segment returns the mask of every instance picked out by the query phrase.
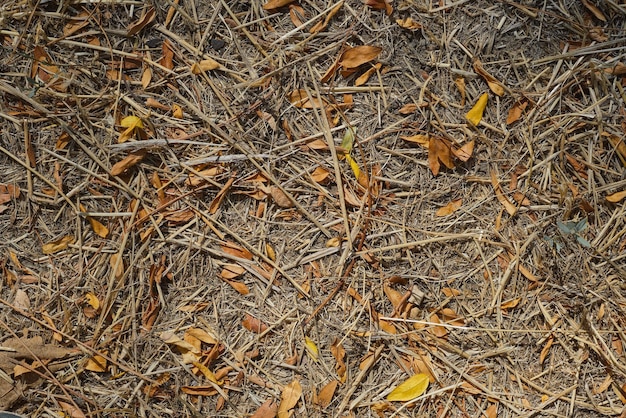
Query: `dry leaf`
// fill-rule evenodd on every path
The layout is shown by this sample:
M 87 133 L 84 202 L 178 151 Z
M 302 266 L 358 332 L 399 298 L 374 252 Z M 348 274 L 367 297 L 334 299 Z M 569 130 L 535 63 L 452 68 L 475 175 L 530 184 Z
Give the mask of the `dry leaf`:
M 439 338 L 442 338 L 446 336 L 449 332 L 447 328 L 443 326 L 437 325 L 431 325 L 430 332 L 435 336 Z M 430 315 L 430 322 L 436 324 L 440 324 L 441 322 L 438 315 L 434 313 Z
M 617 203 L 624 199 L 626 196 L 626 190 L 618 192 L 605 196 L 606 200 L 612 203 Z
M 340 63 L 343 68 L 348 69 L 356 68 L 363 64 L 373 60 L 382 52 L 382 48 L 374 46 L 364 45 L 348 49 L 341 54 Z
M 359 86 L 364 85 L 374 73 L 382 67 L 382 63 L 377 63 L 374 65 L 364 73 L 356 79 L 354 85 L 358 87 Z
M 173 104 L 172 109 L 172 113 L 173 117 L 179 119 L 183 119 L 184 115 L 183 110 L 181 106 L 177 104 Z
M 206 331 L 200 328 L 196 328 L 192 327 L 185 331 L 185 336 L 191 336 L 196 339 L 205 343 L 212 345 L 218 344 L 218 340 Z
M 403 28 L 408 29 L 413 31 L 422 29 L 422 25 L 418 22 L 417 22 L 410 17 L 405 18 L 407 19 L 398 19 L 397 18 L 396 23 Z
M 232 242 L 227 241 L 220 244 L 221 250 L 228 254 L 239 258 L 243 258 L 248 260 L 252 260 L 253 256 L 251 252 L 244 248 Z
M 136 134 L 140 137 L 145 137 L 144 126 L 142 121 L 139 117 L 135 116 L 127 116 L 121 120 L 120 125 L 126 129 L 122 132 L 118 138 L 118 143 L 123 143 L 125 142 Z
M 346 154 L 345 157 L 349 164 L 358 182 L 362 187 L 367 188 L 369 184 L 368 176 L 360 169 L 357 162 L 348 154 Z
M 273 247 L 268 243 L 266 243 L 265 246 L 265 251 L 269 259 L 275 262 L 276 260 L 276 253 Z
M 109 262 L 111 268 L 116 270 L 114 272 L 115 278 L 119 280 L 123 275 L 124 273 L 124 264 L 123 259 L 119 261 L 119 265 L 118 263 L 118 259 L 122 256 L 120 252 L 111 255 Z
M 275 418 L 278 410 L 278 405 L 271 400 L 273 399 L 269 399 L 264 402 L 250 418 Z
M 263 9 L 267 10 L 271 10 L 286 6 L 293 2 L 295 0 L 270 0 L 265 4 L 263 5 Z
M 486 417 L 487 418 L 497 418 L 497 412 L 498 408 L 497 404 L 492 404 L 485 410 L 484 414 Z
M 323 409 L 327 407 L 331 402 L 339 382 L 338 380 L 332 380 L 324 386 L 320 391 L 318 395 L 315 403 Z
M 551 334 L 547 341 L 540 354 L 539 362 L 543 365 L 544 362 L 546 358 L 553 343 L 554 338 Z
M 239 293 L 242 295 L 248 295 L 250 292 L 248 286 L 241 282 L 230 279 L 223 278 L 223 280 Z
M 215 389 L 213 385 L 208 385 L 206 386 L 182 386 L 181 391 L 186 394 L 196 396 L 204 396 L 209 397 L 218 394 L 217 390 Z
M 102 373 L 107 371 L 107 360 L 103 357 L 99 355 L 95 355 L 92 357 L 88 358 L 85 364 L 84 368 L 87 370 L 98 373 Z
M 393 8 L 390 3 L 391 3 L 391 0 L 365 0 L 365 4 L 369 6 L 374 9 L 381 10 L 385 10 L 387 15 L 389 15 L 393 12 Z
M 237 278 L 241 276 L 246 270 L 242 266 L 235 264 L 225 264 L 220 274 L 221 277 L 228 280 Z
M 451 151 L 454 156 L 458 159 L 464 162 L 468 161 L 472 156 L 475 143 L 476 141 L 472 140 L 465 144 L 460 148 L 455 147 L 451 147 Z
M 100 307 L 100 302 L 97 296 L 92 292 L 88 292 L 85 296 L 86 301 L 94 310 L 98 310 Z
M 529 101 L 523 98 L 514 103 L 513 107 L 509 110 L 506 121 L 506 124 L 509 125 L 519 120 L 523 112 L 527 108 Z
M 305 346 L 307 351 L 310 356 L 314 361 L 318 361 L 319 357 L 319 350 L 317 346 L 314 341 L 307 336 L 305 336 Z
M 479 60 L 475 60 L 473 66 L 474 70 L 485 79 L 488 85 L 492 92 L 499 96 L 503 95 L 505 91 L 503 85 L 483 68 L 482 64 Z
M 440 162 L 444 164 L 447 168 L 452 169 L 454 168 L 454 164 L 452 160 L 451 150 L 449 144 L 439 137 L 431 137 L 429 141 L 428 154 L 428 160 L 429 166 L 433 174 L 437 176 L 440 170 Z
M 345 2 L 341 1 L 331 10 L 325 18 L 323 22 L 319 22 L 312 27 L 309 32 L 312 34 L 318 33 L 319 32 L 326 28 L 330 22 L 330 21 L 334 15 L 338 13 L 339 9 L 340 10 L 344 3 Z
M 197 75 L 202 73 L 220 68 L 221 64 L 214 60 L 209 58 L 210 59 L 204 59 L 199 62 L 192 64 L 191 69 L 192 74 Z
M 141 80 L 142 88 L 147 89 L 152 79 L 152 71 L 150 67 L 146 66 L 142 74 Z
M 77 407 L 73 404 L 61 401 L 57 401 L 59 405 L 63 409 L 64 413 L 62 414 L 66 417 L 77 418 L 86 418 L 86 415 Z
M 293 105 L 298 108 L 310 109 L 315 108 L 323 108 L 323 101 L 316 97 L 312 97 L 308 96 L 307 91 L 303 89 L 299 89 L 288 93 L 287 97 L 289 101 Z
M 487 93 L 483 93 L 478 100 L 471 110 L 466 114 L 466 118 L 472 125 L 477 126 L 481 120 L 488 101 L 488 97 L 489 97 Z
M 265 332 L 268 328 L 268 326 L 258 319 L 254 317 L 247 313 L 242 321 L 242 325 L 248 330 L 259 334 Z
M 512 309 L 518 306 L 521 301 L 521 298 L 515 298 L 501 304 L 500 307 L 503 310 Z
M 511 216 L 515 215 L 517 211 L 517 207 L 510 202 L 503 192 L 500 184 L 497 178 L 495 171 L 491 170 L 491 182 L 498 200 L 503 206 L 506 210 Z
M 418 105 L 413 103 L 408 103 L 398 110 L 398 114 L 399 113 L 403 115 L 408 115 L 413 113 L 418 109 Z
M 235 180 L 235 179 L 232 175 L 225 184 L 220 190 L 209 206 L 209 213 L 213 215 L 217 212 L 222 202 Z
M 31 305 L 30 300 L 27 294 L 24 290 L 20 289 L 17 289 L 15 293 L 14 301 L 13 302 L 15 307 L 22 310 L 26 311 L 29 310 Z
M 290 4 L 289 7 L 290 20 L 294 25 L 295 27 L 299 27 L 304 25 L 302 19 L 303 19 L 307 20 L 303 17 L 305 16 L 304 9 L 299 5 Z M 317 23 L 320 24 L 320 22 Z
M 435 215 L 439 217 L 447 216 L 453 213 L 461 207 L 462 203 L 462 199 L 458 199 L 451 201 L 446 205 L 442 207 L 436 211 Z
M 130 152 L 125 158 L 115 164 L 111 169 L 111 175 L 116 176 L 120 175 L 137 164 L 142 161 L 147 154 L 147 149 L 141 149 L 139 150 Z
M 608 21 L 600 9 L 588 0 L 581 0 L 582 3 L 595 17 L 604 22 Z
M 387 401 L 396 401 L 407 402 L 420 396 L 427 390 L 429 383 L 429 377 L 425 374 L 419 374 L 414 375 L 398 386 L 387 396 Z
M 174 54 L 171 43 L 168 39 L 163 40 L 162 48 L 163 56 L 159 63 L 168 70 L 172 70 L 174 67 L 173 60 Z
M 461 77 L 457 77 L 454 81 L 461 95 L 461 106 L 465 106 L 466 96 L 466 86 L 465 79 Z
M 409 142 L 416 143 L 428 149 L 430 141 L 430 136 L 428 135 L 419 134 L 417 135 L 407 137 L 405 136 L 401 136 L 400 138 Z
M 136 34 L 144 28 L 149 24 L 155 19 L 155 11 L 154 7 L 150 7 L 146 13 L 137 21 L 130 24 L 127 29 L 127 36 L 132 36 Z
M 302 394 L 302 389 L 301 385 L 297 379 L 294 379 L 292 382 L 284 387 L 281 395 L 281 399 L 278 410 L 277 414 L 277 418 L 289 418 L 289 411 L 295 407 L 300 398 Z
M 289 198 L 281 189 L 276 186 L 271 186 L 269 189 L 269 193 L 274 201 L 279 207 L 284 208 L 290 208 L 294 206 L 293 202 Z
M 337 374 L 340 378 L 341 383 L 345 383 L 347 376 L 347 367 L 345 361 L 346 352 L 343 346 L 338 338 L 335 339 L 330 348 L 331 353 L 336 361 L 335 369 Z
M 316 183 L 321 184 L 325 184 L 329 178 L 330 174 L 330 172 L 324 168 L 320 166 L 319 166 L 311 173 L 311 177 Z
M 43 245 L 42 250 L 43 254 L 52 254 L 63 250 L 67 248 L 69 244 L 74 244 L 75 240 L 73 236 L 65 236 L 57 240 L 47 243 Z

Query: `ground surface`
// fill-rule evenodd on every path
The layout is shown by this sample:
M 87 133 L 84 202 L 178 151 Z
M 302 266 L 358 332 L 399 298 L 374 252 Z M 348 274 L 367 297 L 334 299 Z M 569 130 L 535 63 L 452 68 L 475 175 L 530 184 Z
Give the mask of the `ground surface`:
M 1 407 L 31 416 L 186 417 L 306 416 L 421 417 L 623 416 L 626 391 L 625 325 L 626 295 L 625 144 L 626 4 L 617 0 L 559 2 L 375 0 L 276 2 L 250 1 L 140 1 L 46 2 L 7 1 L 0 6 L 0 249 Z M 406 396 L 393 389 L 412 376 Z

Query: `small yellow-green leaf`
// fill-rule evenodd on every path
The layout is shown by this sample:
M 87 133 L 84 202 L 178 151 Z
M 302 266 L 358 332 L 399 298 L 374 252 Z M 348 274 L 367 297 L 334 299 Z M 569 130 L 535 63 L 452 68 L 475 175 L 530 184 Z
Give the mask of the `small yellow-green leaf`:
M 319 357 L 319 351 L 317 346 L 313 340 L 306 336 L 305 337 L 305 344 L 307 351 L 311 357 L 314 361 L 317 361 Z
M 360 185 L 366 188 L 368 187 L 368 179 L 367 175 L 363 172 L 361 170 L 356 161 L 348 154 L 346 154 L 345 157 L 347 161 L 348 161 L 353 172 L 355 176 L 355 177 Z
M 472 125 L 477 126 L 481 120 L 488 101 L 488 93 L 483 93 L 478 100 L 472 109 L 466 114 L 466 118 Z
M 405 402 L 413 399 L 423 394 L 426 390 L 429 384 L 429 377 L 425 374 L 422 373 L 414 375 L 398 386 L 387 396 L 387 401 L 398 401 Z
M 345 153 L 348 154 L 350 153 L 353 147 L 354 138 L 355 134 L 355 129 L 357 128 L 348 128 L 345 133 L 340 146 Z

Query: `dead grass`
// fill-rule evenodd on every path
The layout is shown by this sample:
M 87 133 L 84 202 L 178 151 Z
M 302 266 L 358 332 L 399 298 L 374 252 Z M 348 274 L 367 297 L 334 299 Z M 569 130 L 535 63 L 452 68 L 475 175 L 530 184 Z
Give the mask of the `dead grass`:
M 0 208 L 3 348 L 0 406 L 30 416 L 190 417 L 209 416 L 266 417 L 289 412 L 294 416 L 475 417 L 624 416 L 626 398 L 625 317 L 626 242 L 625 191 L 625 4 L 619 1 L 577 2 L 449 1 L 391 0 L 392 15 L 357 0 L 330 2 L 311 0 L 267 12 L 262 1 L 154 2 L 154 21 L 141 1 L 61 2 L 11 1 L 0 6 Z M 351 75 L 323 77 L 347 48 L 361 45 L 381 47 L 381 52 Z M 418 372 L 431 379 L 427 392 L 408 402 L 390 402 L 385 399 L 396 386 Z M 465 115 L 485 91 L 490 96 L 481 122 L 474 128 Z M 129 133 L 130 142 L 117 143 L 126 116 L 139 116 L 145 127 Z M 347 160 L 344 137 L 352 129 L 357 130 L 350 155 L 363 173 L 359 180 Z M 472 158 L 439 157 L 434 151 L 453 152 L 474 140 Z M 477 72 L 476 59 L 505 93 L 498 97 Z M 458 198 L 461 206 L 442 217 L 436 212 Z M 378 63 L 367 81 L 356 87 L 355 79 Z M 417 135 L 427 139 L 426 147 L 402 138 Z M 217 69 L 192 71 L 193 64 L 202 62 Z M 413 29 L 403 28 L 396 20 L 413 18 Z M 325 20 L 328 25 L 315 34 L 309 29 Z M 519 117 L 508 116 L 517 105 Z

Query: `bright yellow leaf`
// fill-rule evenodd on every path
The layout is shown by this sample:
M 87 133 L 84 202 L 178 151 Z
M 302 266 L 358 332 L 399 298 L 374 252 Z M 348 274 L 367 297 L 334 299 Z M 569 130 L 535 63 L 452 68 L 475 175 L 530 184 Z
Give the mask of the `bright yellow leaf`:
M 317 346 L 313 340 L 306 336 L 305 337 L 305 344 L 307 351 L 311 357 L 314 361 L 317 361 L 319 357 L 319 351 Z
M 398 386 L 387 396 L 387 401 L 399 401 L 404 402 L 409 401 L 423 394 L 426 390 L 429 384 L 429 377 L 425 374 L 420 373 L 414 375 Z
M 85 298 L 87 302 L 90 306 L 96 310 L 100 309 L 100 302 L 97 296 L 92 292 L 88 292 L 85 296 Z
M 120 124 L 122 127 L 126 128 L 120 135 L 118 139 L 118 143 L 122 143 L 125 142 L 132 137 L 135 132 L 142 131 L 144 127 L 142 120 L 136 116 L 128 116 L 123 118 Z
M 466 114 L 466 118 L 472 125 L 477 126 L 481 120 L 488 101 L 488 93 L 483 93 L 478 100 L 472 109 Z
M 353 172 L 355 176 L 355 177 L 360 185 L 366 188 L 368 187 L 368 179 L 367 175 L 363 172 L 361 170 L 356 161 L 348 154 L 346 154 L 345 157 L 347 161 L 348 161 Z

